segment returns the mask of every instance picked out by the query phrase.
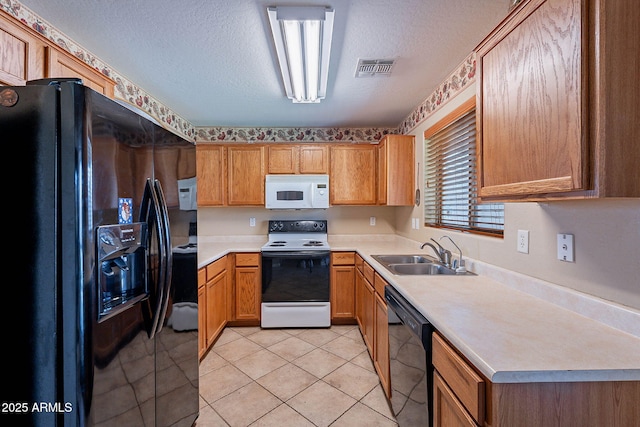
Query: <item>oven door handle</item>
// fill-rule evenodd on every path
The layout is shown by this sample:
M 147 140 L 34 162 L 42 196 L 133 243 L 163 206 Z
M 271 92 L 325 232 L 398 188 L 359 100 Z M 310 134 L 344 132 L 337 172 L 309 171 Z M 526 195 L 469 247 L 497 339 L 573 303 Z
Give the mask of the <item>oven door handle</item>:
M 262 251 L 261 253 L 263 258 L 282 258 L 299 259 L 320 258 L 325 257 L 330 255 L 330 251 L 318 251 L 314 250 L 310 251 Z

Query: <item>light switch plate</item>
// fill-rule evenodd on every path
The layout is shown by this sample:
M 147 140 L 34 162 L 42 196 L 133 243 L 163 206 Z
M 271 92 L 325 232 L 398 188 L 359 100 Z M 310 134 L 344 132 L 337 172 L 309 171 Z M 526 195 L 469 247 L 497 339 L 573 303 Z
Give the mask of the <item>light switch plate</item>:
M 562 261 L 569 262 L 574 262 L 574 238 L 573 234 L 568 234 L 559 233 L 557 236 L 557 258 Z
M 370 226 L 375 226 L 376 224 L 376 218 L 375 216 L 371 216 L 370 219 Z
M 529 231 L 527 230 L 518 230 L 517 235 L 517 251 L 523 253 L 529 253 Z
M 250 217 L 250 227 L 255 227 L 256 225 L 256 218 L 254 217 Z

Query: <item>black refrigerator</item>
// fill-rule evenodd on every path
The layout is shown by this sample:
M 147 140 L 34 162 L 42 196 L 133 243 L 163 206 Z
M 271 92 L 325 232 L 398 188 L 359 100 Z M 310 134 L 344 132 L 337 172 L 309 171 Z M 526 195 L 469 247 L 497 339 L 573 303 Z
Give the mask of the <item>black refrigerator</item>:
M 195 146 L 142 115 L 86 87 L 78 79 L 49 79 L 29 82 L 26 86 L 12 87 L 0 86 L 0 135 L 13 175 L 5 184 L 21 194 L 13 198 L 12 219 L 4 226 L 12 229 L 10 267 L 14 280 L 5 282 L 3 320 L 5 340 L 3 360 L 7 379 L 2 382 L 2 409 L 0 419 L 3 425 L 63 426 L 192 426 L 198 416 L 199 398 L 198 390 L 197 301 L 185 301 L 185 295 L 196 295 L 196 291 L 178 289 L 179 301 L 175 301 L 175 284 L 185 283 L 172 269 L 172 250 L 176 233 L 193 225 L 195 213 L 179 210 L 178 180 L 195 174 Z

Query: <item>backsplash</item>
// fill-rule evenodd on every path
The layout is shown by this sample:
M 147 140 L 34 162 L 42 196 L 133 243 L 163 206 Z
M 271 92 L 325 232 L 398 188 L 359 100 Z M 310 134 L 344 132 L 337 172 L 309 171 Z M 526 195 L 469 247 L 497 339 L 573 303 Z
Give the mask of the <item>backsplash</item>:
M 434 112 L 444 105 L 458 93 L 475 81 L 476 63 L 473 51 L 449 77 L 436 88 L 429 97 L 407 116 L 397 128 L 240 128 L 212 126 L 208 127 L 195 127 L 188 121 L 157 100 L 143 89 L 120 74 L 90 52 L 68 37 L 16 0 L 0 0 L 0 7 L 8 13 L 52 42 L 115 82 L 115 97 L 130 103 L 158 120 L 162 125 L 192 141 L 249 143 L 264 142 L 378 142 L 385 134 L 407 134 Z

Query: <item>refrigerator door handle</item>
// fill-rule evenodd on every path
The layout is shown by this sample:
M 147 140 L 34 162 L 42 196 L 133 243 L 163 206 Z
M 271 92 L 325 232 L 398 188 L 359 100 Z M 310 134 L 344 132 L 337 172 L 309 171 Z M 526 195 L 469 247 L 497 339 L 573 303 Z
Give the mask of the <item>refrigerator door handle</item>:
M 158 330 L 158 326 L 161 322 L 160 309 L 165 298 L 164 294 L 165 288 L 165 280 L 164 276 L 166 272 L 165 263 L 163 259 L 166 251 L 165 246 L 165 237 L 164 222 L 161 217 L 160 204 L 157 193 L 151 179 L 148 177 L 145 187 L 141 208 L 141 216 L 140 220 L 147 223 L 149 232 L 148 235 L 150 240 L 148 245 L 149 251 L 149 257 L 148 264 L 151 268 L 155 269 L 157 274 L 148 273 L 149 287 L 148 291 L 150 296 L 143 312 L 147 326 L 147 332 L 150 339 L 153 338 Z M 152 251 L 153 247 L 153 233 L 154 227 L 157 232 L 158 248 L 158 259 L 156 264 Z
M 156 194 L 158 202 L 158 216 L 161 223 L 162 221 L 162 227 L 159 227 L 160 253 L 160 268 L 165 270 L 160 275 L 159 286 L 162 286 L 162 291 L 158 306 L 158 321 L 156 333 L 160 332 L 163 326 L 169 302 L 169 298 L 171 293 L 172 273 L 172 268 L 173 258 L 170 233 L 170 228 L 168 211 L 165 197 L 160 182 L 156 179 L 154 182 L 154 190 Z

